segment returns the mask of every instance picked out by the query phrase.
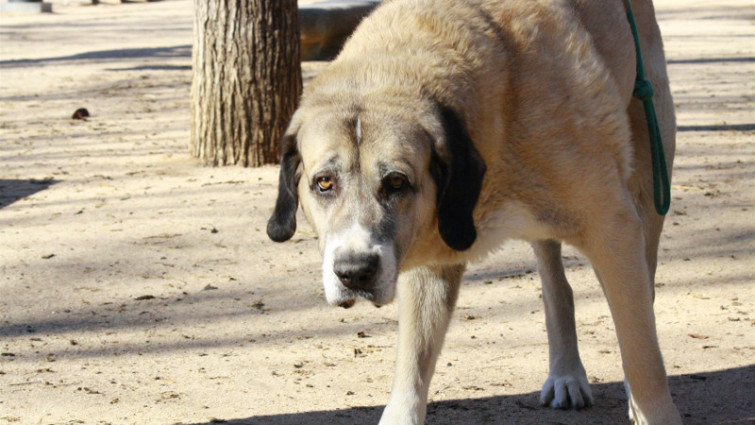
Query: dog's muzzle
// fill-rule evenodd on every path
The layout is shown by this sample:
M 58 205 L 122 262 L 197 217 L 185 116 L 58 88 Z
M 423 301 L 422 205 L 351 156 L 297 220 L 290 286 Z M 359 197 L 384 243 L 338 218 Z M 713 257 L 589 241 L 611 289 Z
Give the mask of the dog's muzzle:
M 379 306 L 389 303 L 394 297 L 397 274 L 395 251 L 390 243 L 380 242 L 375 242 L 363 228 L 353 228 L 349 231 L 327 240 L 323 254 L 323 278 L 326 298 L 330 304 L 348 308 L 353 305 L 357 297 L 362 297 Z

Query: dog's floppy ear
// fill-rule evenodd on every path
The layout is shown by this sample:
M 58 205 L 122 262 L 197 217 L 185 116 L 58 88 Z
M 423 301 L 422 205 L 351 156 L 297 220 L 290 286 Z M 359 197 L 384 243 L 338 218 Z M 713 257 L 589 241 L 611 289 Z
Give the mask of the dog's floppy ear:
M 479 197 L 486 168 L 484 161 L 474 145 L 467 131 L 465 123 L 454 111 L 440 104 L 441 120 L 445 135 L 443 142 L 437 143 L 434 151 L 433 172 L 438 188 L 437 197 L 437 210 L 439 231 L 442 238 L 447 245 L 457 251 L 463 251 L 471 247 L 477 236 L 472 213 Z
M 296 228 L 296 213 L 298 206 L 298 185 L 299 177 L 297 173 L 301 160 L 296 141 L 296 135 L 285 135 L 282 141 L 281 152 L 281 162 L 279 180 L 278 195 L 274 211 L 268 222 L 267 229 L 267 233 L 270 239 L 276 242 L 283 242 L 289 240 L 295 232 Z

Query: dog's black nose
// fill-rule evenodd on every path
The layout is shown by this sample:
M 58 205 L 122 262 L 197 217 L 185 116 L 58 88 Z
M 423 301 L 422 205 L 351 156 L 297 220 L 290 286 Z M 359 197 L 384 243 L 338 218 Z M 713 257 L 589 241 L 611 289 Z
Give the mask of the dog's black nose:
M 334 266 L 334 272 L 346 288 L 354 290 L 371 290 L 377 276 L 380 264 L 380 256 L 373 254 L 364 254 L 362 255 L 349 255 L 335 261 Z

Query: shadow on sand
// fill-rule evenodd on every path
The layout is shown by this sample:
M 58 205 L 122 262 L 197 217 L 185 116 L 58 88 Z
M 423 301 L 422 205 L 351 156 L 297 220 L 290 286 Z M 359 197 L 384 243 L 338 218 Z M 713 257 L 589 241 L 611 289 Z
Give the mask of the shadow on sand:
M 622 382 L 591 385 L 597 405 L 580 411 L 560 411 L 538 406 L 538 393 L 518 394 L 435 402 L 428 405 L 427 425 L 473 424 L 508 425 L 603 425 L 629 423 L 626 414 L 626 404 Z M 744 367 L 712 372 L 673 376 L 669 379 L 672 393 L 686 425 L 755 424 L 755 400 L 752 396 L 755 392 L 755 365 Z M 195 425 L 208 425 L 220 423 L 231 425 L 334 425 L 377 424 L 384 406 L 354 407 L 331 411 L 318 411 L 232 419 L 215 419 L 209 422 L 190 424 Z M 743 416 L 740 412 L 750 412 Z
M 42 180 L 32 179 L 17 180 L 15 179 L 0 179 L 0 208 L 4 208 L 17 201 L 24 198 L 46 189 L 50 186 L 58 183 L 61 181 L 47 178 Z
M 176 46 L 140 48 L 130 48 L 92 51 L 73 55 L 52 57 L 31 59 L 24 59 L 4 60 L 0 61 L 0 69 L 5 68 L 38 66 L 50 64 L 58 62 L 79 62 L 126 60 L 153 58 L 171 59 L 176 58 L 191 58 L 191 45 L 178 45 Z

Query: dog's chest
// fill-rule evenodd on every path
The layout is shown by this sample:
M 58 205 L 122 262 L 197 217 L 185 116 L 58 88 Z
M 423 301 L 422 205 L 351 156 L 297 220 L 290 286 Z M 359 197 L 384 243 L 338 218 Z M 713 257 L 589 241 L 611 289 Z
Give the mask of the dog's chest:
M 508 201 L 501 208 L 481 214 L 481 218 L 476 223 L 478 239 L 470 251 L 471 257 L 478 257 L 486 255 L 498 248 L 505 241 L 511 239 L 530 241 L 553 238 L 555 236 L 551 228 L 537 219 L 535 215 L 521 203 L 516 201 Z

